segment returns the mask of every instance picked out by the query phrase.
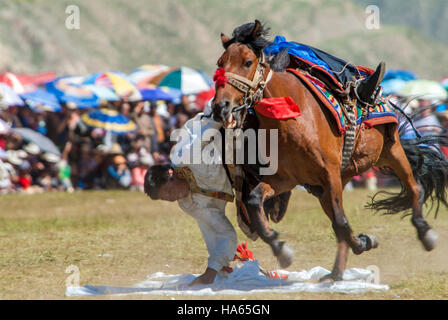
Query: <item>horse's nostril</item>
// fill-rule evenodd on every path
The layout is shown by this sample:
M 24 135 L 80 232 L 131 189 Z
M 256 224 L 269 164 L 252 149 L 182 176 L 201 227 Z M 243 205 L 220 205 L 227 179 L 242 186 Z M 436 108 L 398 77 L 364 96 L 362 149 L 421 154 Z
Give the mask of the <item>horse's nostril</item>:
M 221 107 L 224 108 L 228 108 L 230 105 L 230 101 L 226 99 L 225 99 L 221 101 Z

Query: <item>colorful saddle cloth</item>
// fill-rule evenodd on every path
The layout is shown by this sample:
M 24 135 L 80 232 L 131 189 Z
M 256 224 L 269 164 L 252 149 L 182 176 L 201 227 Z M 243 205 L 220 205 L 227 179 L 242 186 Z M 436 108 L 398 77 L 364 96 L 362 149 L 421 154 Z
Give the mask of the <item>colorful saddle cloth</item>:
M 320 100 L 324 104 L 334 117 L 338 126 L 339 131 L 342 135 L 346 130 L 346 122 L 344 118 L 345 117 L 340 103 L 327 88 L 324 84 L 315 78 L 308 75 L 309 74 L 304 74 L 294 69 L 287 69 L 287 71 L 296 75 Z M 382 124 L 391 123 L 399 123 L 392 107 L 386 103 L 381 101 L 373 108 L 370 108 L 368 113 L 363 117 L 362 109 L 358 106 L 355 111 L 356 122 L 358 125 L 362 122 L 371 127 Z

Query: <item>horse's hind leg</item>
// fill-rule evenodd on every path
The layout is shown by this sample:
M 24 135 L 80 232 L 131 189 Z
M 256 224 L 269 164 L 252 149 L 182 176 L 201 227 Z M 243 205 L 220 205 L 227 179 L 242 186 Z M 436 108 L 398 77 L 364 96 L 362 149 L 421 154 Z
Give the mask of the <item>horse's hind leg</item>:
M 272 187 L 268 184 L 264 182 L 260 182 L 250 193 L 247 203 L 247 208 L 249 212 L 251 220 L 255 227 L 255 229 L 262 240 L 270 245 L 282 268 L 286 268 L 291 265 L 293 258 L 293 250 L 282 241 L 278 241 L 278 233 L 270 227 L 267 215 L 264 210 L 264 204 L 266 200 L 272 197 L 275 193 Z
M 412 171 L 411 166 L 401 145 L 399 142 L 398 132 L 396 132 L 395 141 L 392 142 L 390 148 L 383 150 L 380 160 L 381 165 L 389 166 L 395 173 L 403 184 L 409 199 L 412 205 L 412 223 L 417 230 L 418 237 L 427 251 L 431 251 L 435 247 L 438 236 L 436 232 L 432 229 L 423 217 L 423 191 L 420 185 L 416 182 Z
M 369 250 L 378 246 L 375 238 L 367 235 L 354 236 L 350 226 L 345 216 L 342 204 L 342 182 L 339 174 L 331 174 L 331 172 L 338 172 L 338 170 L 328 171 L 329 177 L 327 183 L 323 187 L 324 192 L 319 198 L 321 205 L 325 212 L 332 222 L 332 226 L 337 238 L 338 246 L 336 259 L 333 268 L 332 273 L 322 278 L 321 282 L 327 279 L 331 279 L 337 281 L 342 279 L 343 273 L 346 267 L 348 255 L 348 250 L 350 247 L 355 254 L 360 254 L 365 251 Z

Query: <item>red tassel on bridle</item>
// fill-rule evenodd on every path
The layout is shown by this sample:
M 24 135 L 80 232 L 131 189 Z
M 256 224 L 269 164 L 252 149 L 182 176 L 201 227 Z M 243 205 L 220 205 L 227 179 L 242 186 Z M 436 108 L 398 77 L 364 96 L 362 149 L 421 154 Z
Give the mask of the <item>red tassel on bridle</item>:
M 215 81 L 216 86 L 219 87 L 224 87 L 225 85 L 228 81 L 228 79 L 225 74 L 227 72 L 224 70 L 225 69 L 221 67 L 217 69 L 213 77 L 213 81 Z

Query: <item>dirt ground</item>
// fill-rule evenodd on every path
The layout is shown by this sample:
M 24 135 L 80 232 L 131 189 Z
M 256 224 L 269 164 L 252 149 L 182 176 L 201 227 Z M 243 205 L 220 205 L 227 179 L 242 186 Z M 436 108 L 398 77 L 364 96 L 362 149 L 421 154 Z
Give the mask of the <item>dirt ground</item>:
M 70 194 L 60 193 L 36 195 L 8 195 L 0 197 L 0 299 L 73 299 L 64 296 L 68 266 L 75 265 L 80 271 L 80 285 L 130 286 L 146 279 L 148 275 L 161 271 L 169 274 L 188 273 L 202 273 L 206 266 L 207 252 L 199 230 L 193 219 L 181 211 L 175 203 L 152 201 L 142 193 L 130 192 L 94 191 Z M 353 295 L 300 293 L 290 294 L 250 294 L 239 296 L 211 296 L 204 299 L 440 299 L 448 299 L 448 210 L 442 207 L 437 218 L 432 214 L 426 218 L 439 234 L 438 246 L 431 252 L 425 252 L 408 217 L 375 215 L 363 208 L 371 193 L 361 189 L 351 192 L 344 192 L 344 205 L 347 217 L 355 233 L 368 233 L 376 235 L 380 244 L 378 248 L 358 256 L 350 255 L 348 268 L 356 267 L 365 268 L 371 265 L 378 266 L 380 273 L 380 283 L 390 285 L 390 291 Z M 298 271 L 318 266 L 331 269 L 336 251 L 336 241 L 328 219 L 320 208 L 318 201 L 306 192 L 297 190 L 291 199 L 287 216 L 275 228 L 295 251 L 295 260 L 288 270 Z M 247 241 L 260 265 L 267 269 L 275 269 L 279 267 L 268 246 L 260 240 L 253 242 L 247 239 L 237 227 L 234 208 L 232 203 L 226 211 L 237 230 L 239 241 Z M 133 295 L 124 297 L 101 297 L 101 299 L 198 299 L 197 296 L 176 296 Z

